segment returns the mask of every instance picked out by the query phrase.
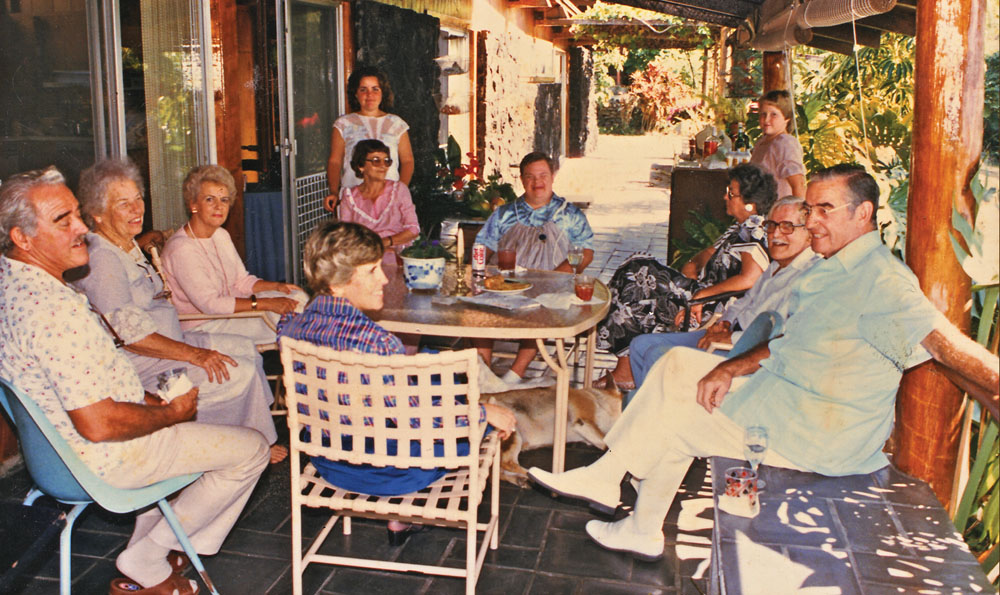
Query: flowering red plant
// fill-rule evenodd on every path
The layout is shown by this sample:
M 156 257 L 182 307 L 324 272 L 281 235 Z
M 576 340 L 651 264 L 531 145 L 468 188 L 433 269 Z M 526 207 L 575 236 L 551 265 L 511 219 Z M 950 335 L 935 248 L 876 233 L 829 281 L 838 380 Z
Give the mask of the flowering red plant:
M 471 152 L 465 153 L 469 159 L 469 163 L 465 164 L 461 164 L 454 168 L 450 173 L 453 179 L 452 184 L 453 189 L 457 191 L 463 190 L 468 183 L 475 181 L 482 182 L 482 166 L 475 154 Z

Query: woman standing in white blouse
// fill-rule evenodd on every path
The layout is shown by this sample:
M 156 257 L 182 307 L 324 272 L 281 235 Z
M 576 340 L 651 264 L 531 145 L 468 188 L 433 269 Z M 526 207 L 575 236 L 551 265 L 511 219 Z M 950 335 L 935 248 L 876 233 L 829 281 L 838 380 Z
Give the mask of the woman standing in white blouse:
M 331 135 L 331 147 L 327 168 L 328 184 L 331 191 L 323 203 L 327 211 L 336 212 L 337 202 L 341 188 L 353 188 L 362 182 L 352 169 L 349 161 L 356 143 L 365 139 L 378 139 L 390 147 L 390 157 L 394 163 L 387 172 L 386 179 L 409 184 L 414 170 L 414 160 L 406 122 L 399 117 L 386 111 L 391 109 L 394 97 L 385 74 L 375 67 L 363 66 L 356 69 L 349 77 L 347 92 L 351 112 L 340 117 L 335 121 Z

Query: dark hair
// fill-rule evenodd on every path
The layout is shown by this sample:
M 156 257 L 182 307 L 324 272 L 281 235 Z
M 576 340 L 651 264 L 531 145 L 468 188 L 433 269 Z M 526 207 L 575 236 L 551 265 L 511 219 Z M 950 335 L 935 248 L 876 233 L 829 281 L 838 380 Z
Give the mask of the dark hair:
M 8 254 L 15 246 L 10 234 L 14 228 L 19 228 L 28 236 L 33 237 L 37 228 L 37 213 L 29 195 L 37 187 L 47 185 L 65 185 L 65 178 L 55 166 L 50 166 L 44 169 L 27 171 L 9 176 L 0 186 L 0 253 Z
M 308 286 L 315 294 L 330 294 L 329 286 L 341 286 L 350 282 L 357 266 L 381 260 L 384 250 L 381 238 L 373 231 L 363 225 L 351 222 L 328 221 L 316 229 L 309 237 L 304 247 L 304 272 Z
M 394 95 L 392 91 L 387 77 L 381 70 L 374 66 L 364 65 L 356 68 L 351 74 L 348 79 L 347 86 L 347 97 L 351 112 L 359 111 L 361 107 L 356 95 L 362 78 L 367 77 L 375 77 L 382 92 L 382 99 L 378 108 L 384 111 L 389 112 L 392 108 L 394 100 Z
M 350 161 L 351 168 L 359 179 L 362 177 L 362 168 L 369 155 L 373 153 L 383 153 L 388 156 L 391 156 L 391 152 L 388 146 L 378 139 L 366 139 L 358 142 L 354 147 Z
M 768 214 L 771 204 L 777 199 L 777 184 L 773 176 L 761 167 L 751 163 L 741 163 L 728 171 L 729 180 L 737 182 L 743 202 L 747 204 L 754 204 L 756 208 L 756 213 L 762 216 Z
M 519 165 L 520 174 L 523 175 L 525 168 L 529 165 L 536 162 L 543 161 L 548 165 L 550 172 L 554 175 L 558 168 L 556 162 L 547 154 L 543 152 L 531 152 L 522 159 Z
M 758 100 L 758 111 L 760 108 L 760 103 L 766 102 L 775 105 L 779 110 L 787 121 L 786 124 L 786 132 L 791 132 L 791 128 L 794 115 L 794 105 L 790 93 L 786 90 L 772 90 L 762 96 Z
M 848 200 L 853 204 L 852 211 L 865 202 L 872 203 L 872 214 L 870 220 L 874 225 L 877 221 L 877 211 L 879 204 L 879 190 L 876 181 L 861 165 L 842 163 L 815 172 L 809 177 L 810 182 L 822 181 L 843 180 L 848 193 Z
M 108 190 L 112 183 L 124 180 L 133 181 L 140 194 L 144 196 L 144 182 L 138 168 L 130 158 L 126 157 L 121 159 L 105 159 L 99 161 L 81 173 L 77 194 L 83 219 L 92 230 L 95 224 L 94 217 L 105 214 L 108 204 Z

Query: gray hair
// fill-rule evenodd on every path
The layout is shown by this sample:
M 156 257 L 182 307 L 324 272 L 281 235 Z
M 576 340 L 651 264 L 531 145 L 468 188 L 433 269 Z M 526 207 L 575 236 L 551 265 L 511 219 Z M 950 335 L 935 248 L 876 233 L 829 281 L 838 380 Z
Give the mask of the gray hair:
M 787 195 L 775 201 L 768 212 L 768 219 L 772 216 L 775 211 L 784 206 L 793 206 L 800 207 L 804 202 L 804 198 L 792 195 Z
M 11 231 L 15 228 L 20 228 L 27 236 L 35 236 L 37 225 L 37 213 L 29 197 L 30 192 L 41 185 L 65 185 L 66 181 L 62 173 L 54 165 L 44 169 L 27 171 L 11 176 L 0 185 L 0 253 L 8 254 L 15 246 L 11 238 Z
M 82 172 L 77 195 L 83 219 L 87 226 L 93 229 L 95 224 L 94 217 L 102 214 L 107 210 L 108 194 L 108 188 L 112 183 L 124 180 L 132 181 L 139 190 L 140 195 L 144 196 L 144 182 L 137 166 L 128 158 L 122 159 L 108 159 L 99 161 Z
M 225 167 L 215 164 L 196 166 L 185 177 L 182 187 L 182 192 L 185 209 L 190 213 L 191 204 L 196 200 L 203 183 L 210 182 L 222 185 L 226 187 L 232 202 L 236 197 L 236 188 L 233 176 Z
M 304 273 L 309 287 L 314 294 L 330 294 L 329 286 L 341 286 L 350 282 L 358 266 L 380 260 L 384 253 L 384 248 L 380 237 L 373 231 L 362 225 L 350 222 L 328 221 L 320 226 L 311 235 L 304 246 Z

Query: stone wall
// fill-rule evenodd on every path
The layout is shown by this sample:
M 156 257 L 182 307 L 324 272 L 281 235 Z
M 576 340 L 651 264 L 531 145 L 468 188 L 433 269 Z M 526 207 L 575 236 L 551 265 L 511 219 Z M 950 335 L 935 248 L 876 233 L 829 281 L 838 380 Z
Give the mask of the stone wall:
M 562 85 L 557 83 L 539 84 L 527 81 L 521 63 L 528 58 L 523 55 L 525 38 L 510 34 L 479 31 L 478 36 L 477 109 L 476 144 L 487 175 L 497 170 L 520 191 L 520 186 L 517 182 L 517 165 L 525 154 L 534 151 L 546 151 L 556 158 L 560 156 L 561 119 L 560 94 Z
M 568 157 L 581 157 L 595 150 L 597 145 L 598 131 L 596 102 L 594 98 L 593 65 L 593 56 L 590 48 L 572 47 L 569 54 L 568 125 L 567 135 Z
M 407 122 L 415 160 L 414 182 L 436 174 L 433 155 L 438 146 L 439 110 L 433 98 L 440 96 L 440 69 L 435 61 L 438 51 L 439 21 L 436 17 L 368 0 L 361 0 L 353 4 L 352 15 L 356 49 L 355 64 L 374 64 L 386 73 L 395 96 L 393 111 Z
M 544 152 L 557 161 L 561 155 L 561 136 L 562 116 L 561 97 L 562 85 L 558 83 L 537 84 L 537 92 L 534 113 L 535 131 L 534 135 L 533 150 Z

